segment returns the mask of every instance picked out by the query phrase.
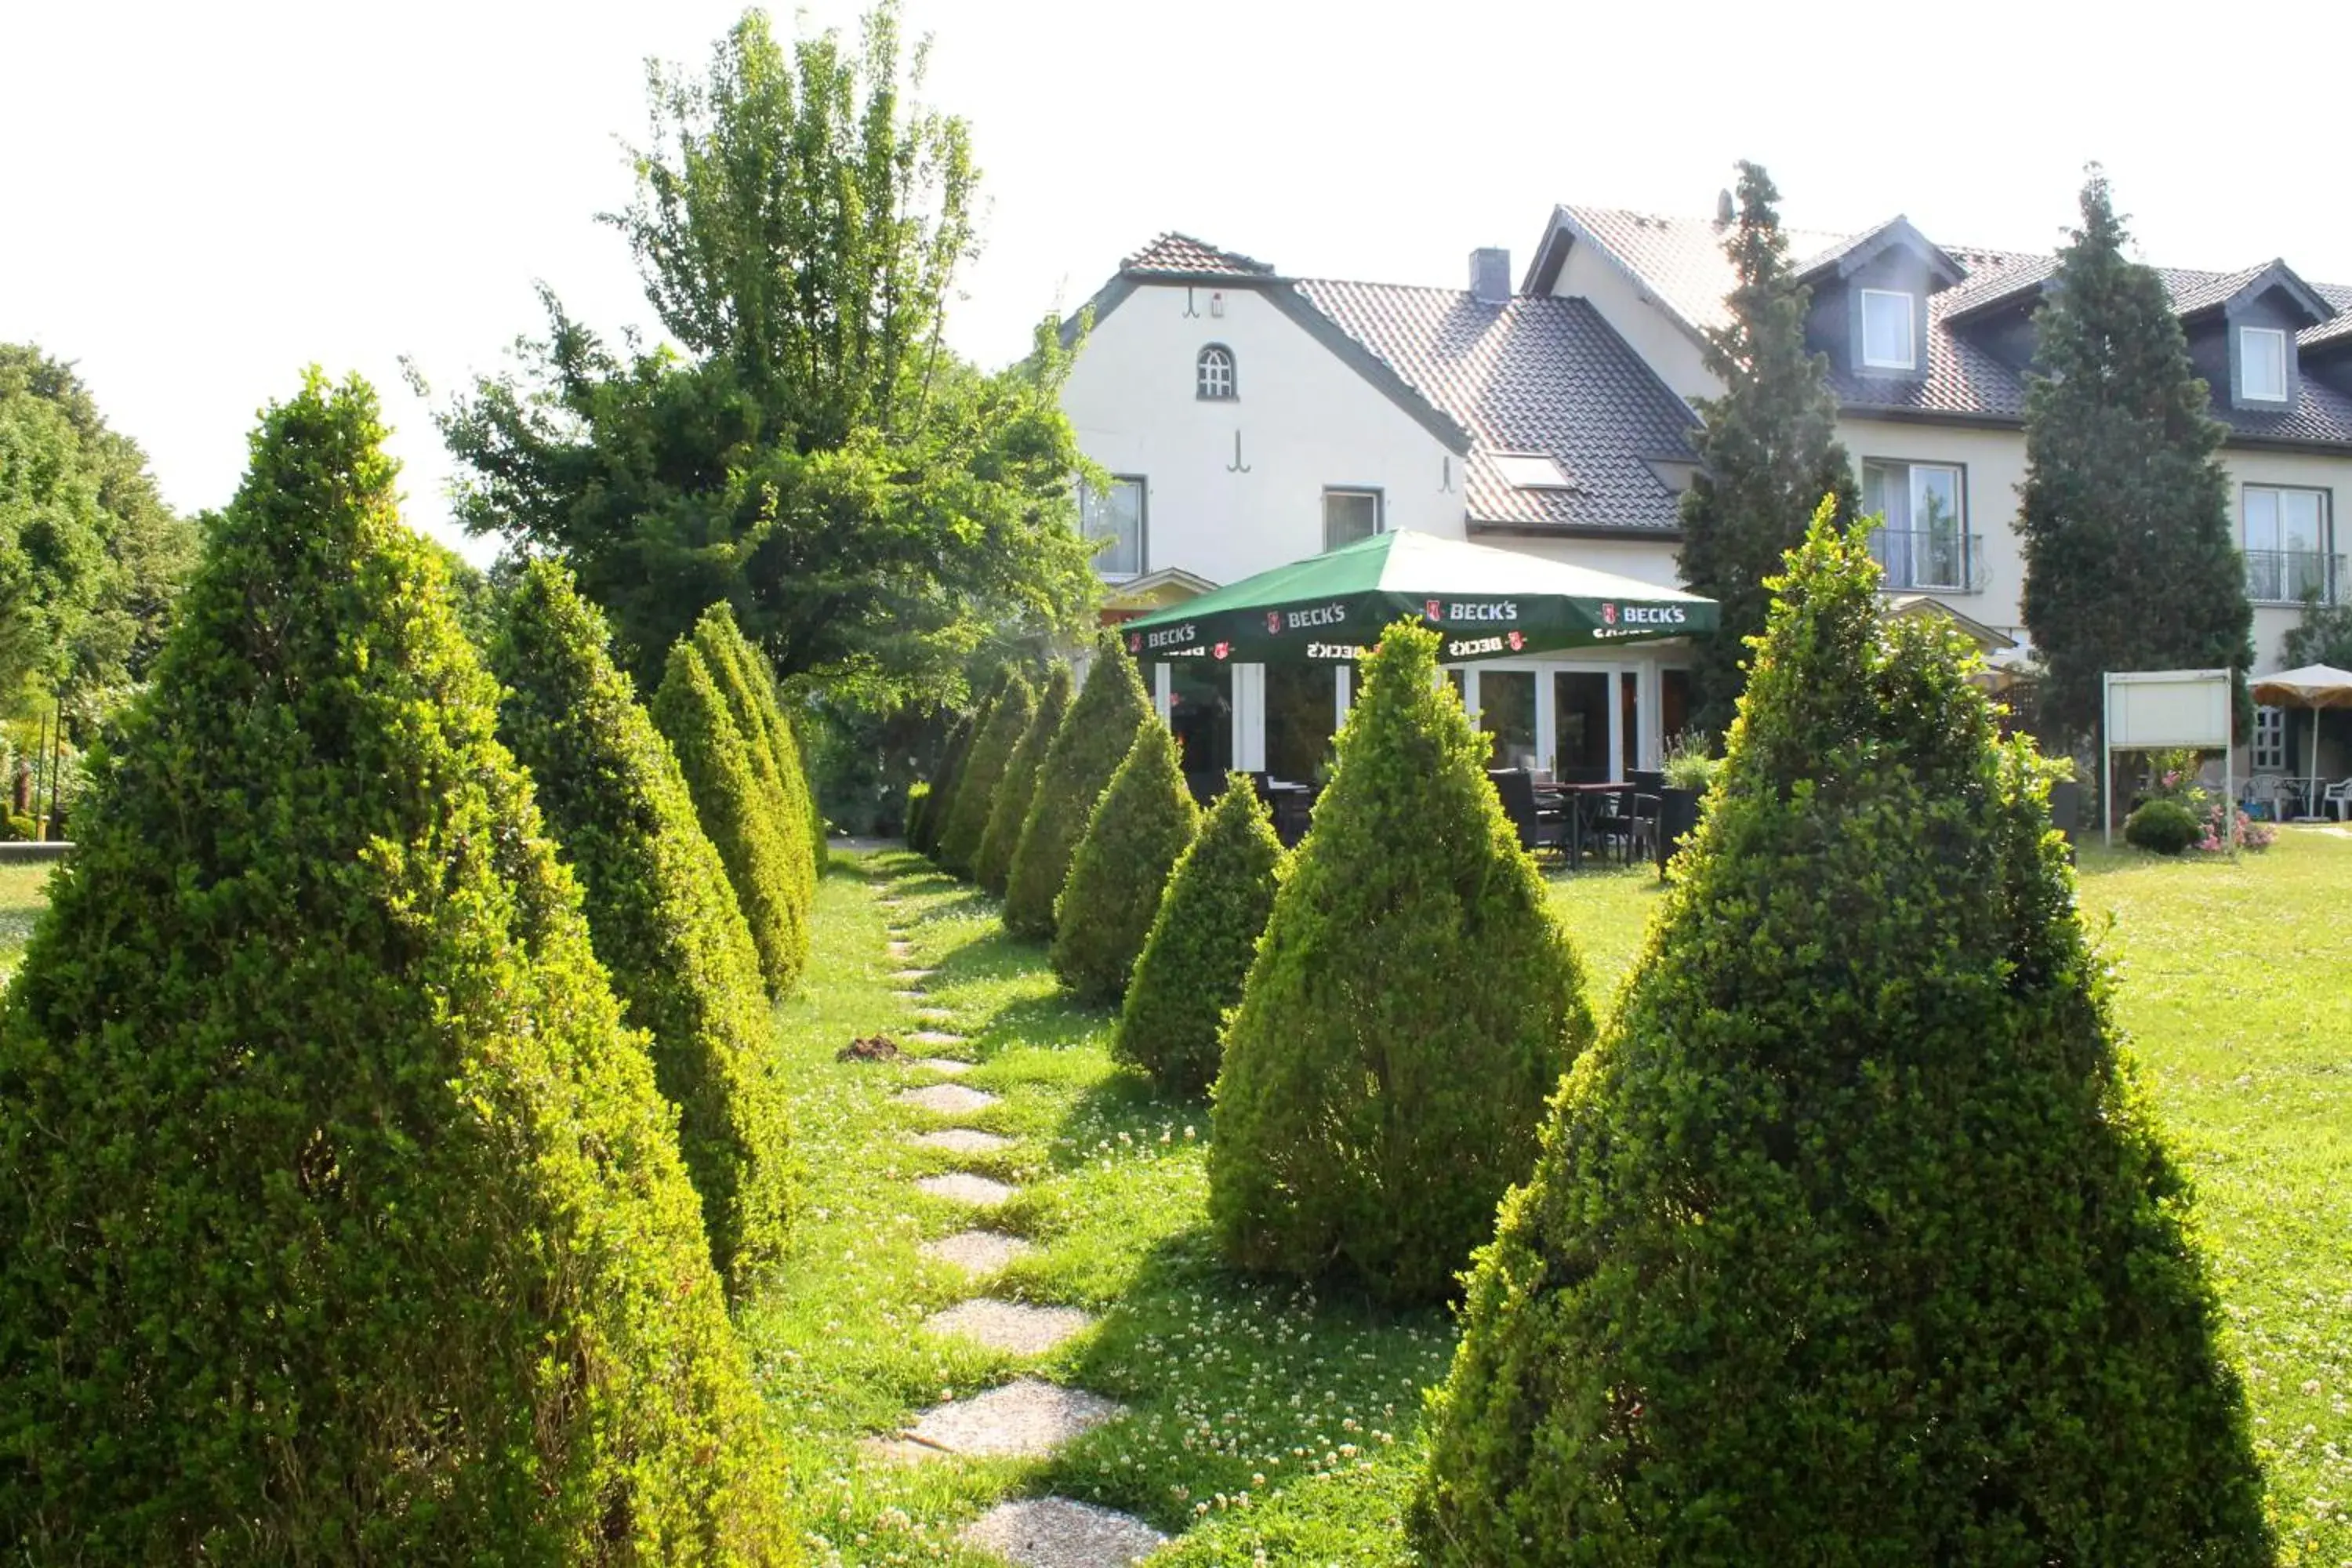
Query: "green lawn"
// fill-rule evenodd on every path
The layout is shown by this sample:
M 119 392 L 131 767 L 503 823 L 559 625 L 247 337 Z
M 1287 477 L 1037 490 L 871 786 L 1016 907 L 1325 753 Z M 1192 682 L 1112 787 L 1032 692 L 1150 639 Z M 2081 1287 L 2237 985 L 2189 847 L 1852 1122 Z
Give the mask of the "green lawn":
M 971 1563 L 951 1542 L 955 1528 L 1000 1498 L 1049 1490 L 1129 1510 L 1182 1538 L 1162 1563 L 1404 1564 L 1397 1520 L 1415 1464 L 1421 1388 L 1444 1374 L 1453 1334 L 1444 1312 L 1381 1312 L 1351 1298 L 1237 1279 L 1216 1266 L 1203 1229 L 1205 1103 L 1160 1098 L 1107 1058 L 1108 1016 L 1061 1003 L 1037 950 L 1006 941 L 990 901 L 901 854 L 852 859 L 823 883 L 809 985 L 777 1014 L 805 1180 L 792 1271 L 741 1319 L 790 1447 L 791 1479 L 819 1563 Z M 2082 900 L 2118 971 L 2117 1009 L 2199 1188 L 2291 1565 L 2352 1565 L 2352 995 L 2338 958 L 2352 923 L 2352 839 L 2300 831 L 2239 866 L 2086 855 Z M 913 1189 L 918 1175 L 972 1168 L 1024 1188 L 992 1224 L 1038 1243 L 989 1293 L 1091 1310 L 1101 1324 L 1034 1363 L 930 1337 L 922 1317 L 974 1293 L 958 1272 L 919 1257 L 918 1244 L 969 1224 L 968 1214 Z M 836 1063 L 834 1052 L 854 1036 L 914 1027 L 892 982 L 877 889 L 894 888 L 934 1003 L 954 1010 L 979 1068 L 961 1080 L 1005 1098 L 967 1122 L 1018 1140 L 999 1156 L 950 1157 L 906 1142 L 928 1120 L 890 1103 L 892 1093 L 932 1077 L 910 1067 Z M 1048 1461 L 892 1462 L 867 1447 L 940 1398 L 982 1390 L 1024 1370 L 1121 1399 L 1131 1413 Z M 1634 959 L 1658 897 L 1654 878 L 1637 871 L 1556 878 L 1553 900 L 1578 940 L 1603 1009 Z M 46 868 L 0 869 L 0 963 L 12 963 Z
M 49 864 L 0 864 L 0 981 L 14 971 L 31 932 L 34 922 L 46 904 L 46 889 L 53 866 Z

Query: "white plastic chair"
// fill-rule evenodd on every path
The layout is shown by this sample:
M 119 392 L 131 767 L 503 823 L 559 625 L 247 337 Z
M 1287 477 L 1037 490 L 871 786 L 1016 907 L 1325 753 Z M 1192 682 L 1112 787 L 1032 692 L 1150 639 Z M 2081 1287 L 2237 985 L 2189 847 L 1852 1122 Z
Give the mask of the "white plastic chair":
M 2352 776 L 2325 786 L 2321 797 L 2327 814 L 2340 823 L 2352 817 Z

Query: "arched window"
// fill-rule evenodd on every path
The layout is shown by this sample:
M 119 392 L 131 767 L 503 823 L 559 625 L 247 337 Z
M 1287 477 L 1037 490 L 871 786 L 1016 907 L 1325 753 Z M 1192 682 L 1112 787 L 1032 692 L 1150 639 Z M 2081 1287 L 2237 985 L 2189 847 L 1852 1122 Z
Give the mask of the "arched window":
M 1206 400 L 1229 400 L 1237 397 L 1237 389 L 1234 357 L 1231 350 L 1223 345 L 1212 343 L 1202 349 L 1197 360 L 1196 388 L 1198 397 Z

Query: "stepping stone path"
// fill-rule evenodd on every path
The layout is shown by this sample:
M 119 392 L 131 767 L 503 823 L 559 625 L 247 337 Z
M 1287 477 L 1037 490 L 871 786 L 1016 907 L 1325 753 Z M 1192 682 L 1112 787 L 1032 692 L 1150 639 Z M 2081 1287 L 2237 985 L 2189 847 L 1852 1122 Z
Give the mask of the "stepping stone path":
M 1093 1324 L 1094 1319 L 1085 1311 L 1065 1307 L 1044 1307 L 982 1298 L 964 1301 L 929 1319 L 925 1325 L 931 1332 L 963 1337 L 991 1349 L 1024 1355 L 1038 1355 L 1051 1350 Z
M 974 1130 L 956 1128 L 921 1133 L 911 1140 L 918 1145 L 961 1154 L 991 1153 L 1011 1146 L 1013 1140 Z
M 923 1256 L 958 1267 L 974 1278 L 994 1275 L 1018 1258 L 1034 1250 L 1032 1244 L 1019 1237 L 995 1231 L 974 1228 L 925 1244 L 919 1250 Z
M 898 1102 L 921 1110 L 951 1115 L 967 1114 L 1000 1102 L 996 1095 L 959 1084 L 940 1083 L 903 1090 L 895 1097 Z
M 1058 1498 L 1042 1498 L 1003 1503 L 961 1531 L 959 1539 L 967 1545 L 995 1552 L 1020 1568 L 1108 1568 L 1141 1562 L 1168 1539 L 1133 1517 L 1101 1507 Z
M 1017 1190 L 1007 1184 L 969 1173 L 958 1172 L 922 1178 L 915 1184 L 919 1189 L 932 1195 L 976 1206 L 992 1207 L 1001 1205 Z
M 922 1463 L 952 1455 L 1045 1457 L 1082 1434 L 1123 1414 L 1121 1405 L 1096 1394 L 1024 1377 L 964 1400 L 951 1400 L 920 1413 L 912 1427 L 894 1437 L 870 1439 L 859 1446 L 866 1457 L 884 1464 Z M 1003 1502 L 961 1530 L 960 1542 L 1022 1568 L 1106 1568 L 1141 1562 L 1169 1539 L 1137 1518 L 1095 1505 L 1049 1496 Z M 926 1321 L 926 1329 L 1018 1355 L 1044 1354 L 1090 1326 L 1095 1320 L 1079 1310 L 976 1298 L 946 1309 Z M 1034 1247 L 1022 1237 L 975 1227 L 923 1245 L 922 1255 L 956 1267 L 976 1280 L 993 1275 Z M 996 1207 L 1016 1193 L 1014 1187 L 965 1171 L 918 1179 L 915 1186 L 928 1194 L 980 1207 Z M 951 1081 L 901 1090 L 897 1101 L 925 1111 L 959 1117 L 999 1102 L 997 1096 Z M 959 1154 L 993 1154 L 1014 1141 L 970 1128 L 949 1127 L 914 1134 L 914 1143 Z M 891 973 L 899 1002 L 918 1003 L 935 969 L 908 965 Z M 888 957 L 904 963 L 915 955 L 908 931 L 894 917 L 886 917 Z M 933 1048 L 965 1044 L 965 1036 L 927 1027 L 904 1037 L 908 1043 Z M 971 1069 L 970 1062 L 932 1056 L 911 1064 L 950 1078 Z M 917 1006 L 911 1016 L 926 1025 L 952 1022 L 949 1008 Z M 901 900 L 878 896 L 880 908 L 895 910 Z
M 923 1412 L 908 1435 L 915 1441 L 959 1454 L 1042 1458 L 1087 1431 L 1122 1414 L 1123 1407 L 1098 1395 L 1024 1377 L 965 1400 L 951 1401 Z

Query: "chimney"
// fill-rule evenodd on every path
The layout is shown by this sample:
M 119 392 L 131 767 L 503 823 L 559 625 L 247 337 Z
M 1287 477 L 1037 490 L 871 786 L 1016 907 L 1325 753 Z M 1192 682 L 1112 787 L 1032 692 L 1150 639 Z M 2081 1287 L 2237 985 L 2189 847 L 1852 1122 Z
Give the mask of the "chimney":
M 1736 208 L 1732 194 L 1727 188 L 1718 192 L 1715 226 L 1719 230 L 1728 228 L 1736 220 Z
M 1470 258 L 1470 292 L 1479 303 L 1500 306 L 1508 302 L 1512 296 L 1509 253 L 1506 247 L 1482 247 L 1472 251 Z

